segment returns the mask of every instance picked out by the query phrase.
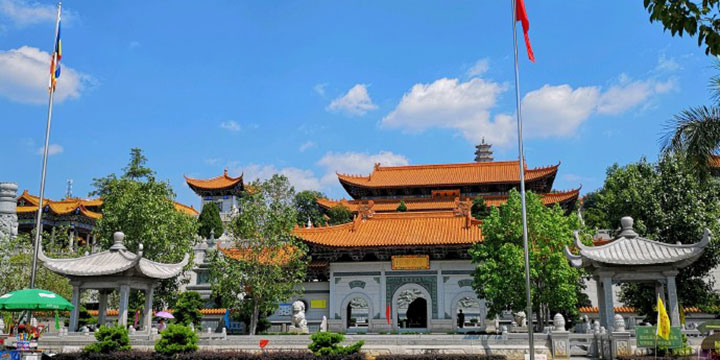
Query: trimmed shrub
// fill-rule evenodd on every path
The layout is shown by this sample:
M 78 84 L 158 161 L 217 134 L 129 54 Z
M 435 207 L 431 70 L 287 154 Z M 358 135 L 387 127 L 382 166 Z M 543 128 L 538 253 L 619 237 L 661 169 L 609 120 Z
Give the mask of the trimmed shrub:
M 364 344 L 363 339 L 354 344 L 349 346 L 343 346 L 337 345 L 346 338 L 343 334 L 328 332 L 318 332 L 311 336 L 312 343 L 308 347 L 316 356 L 341 355 L 348 355 L 358 353 Z
M 96 342 L 88 345 L 84 348 L 84 352 L 89 353 L 107 353 L 119 351 L 125 351 L 130 350 L 131 347 L 129 341 L 128 330 L 120 326 L 106 327 L 108 326 L 101 326 L 95 333 Z
M 507 360 L 506 356 L 502 355 L 490 355 L 468 354 L 425 354 L 409 355 L 403 354 L 401 355 L 379 355 L 374 359 L 379 360 Z
M 405 212 L 407 211 L 407 207 L 404 201 L 405 200 L 401 200 L 401 201 L 396 209 L 396 211 L 401 212 Z
M 175 355 L 181 353 L 195 352 L 198 348 L 198 336 L 190 327 L 178 324 L 172 324 L 160 333 L 161 337 L 155 345 L 155 351 L 161 354 L 168 355 Z

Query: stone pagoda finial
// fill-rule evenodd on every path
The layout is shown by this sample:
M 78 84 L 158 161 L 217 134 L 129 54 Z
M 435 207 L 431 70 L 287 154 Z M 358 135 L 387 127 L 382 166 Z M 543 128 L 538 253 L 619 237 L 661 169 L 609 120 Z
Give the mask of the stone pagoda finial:
M 125 248 L 124 243 L 125 234 L 120 231 L 118 231 L 113 234 L 113 240 L 114 240 L 113 244 L 110 248 L 109 250 L 113 251 L 126 250 L 126 246 Z
M 492 145 L 485 142 L 484 137 L 483 137 L 480 144 L 476 145 L 475 158 L 475 162 L 490 162 L 494 161 L 493 152 L 491 148 Z
M 620 237 L 624 237 L 629 239 L 637 237 L 638 235 L 633 229 L 633 227 L 634 221 L 632 217 L 626 216 L 621 218 L 620 223 L 621 221 L 621 231 L 618 235 L 618 239 Z

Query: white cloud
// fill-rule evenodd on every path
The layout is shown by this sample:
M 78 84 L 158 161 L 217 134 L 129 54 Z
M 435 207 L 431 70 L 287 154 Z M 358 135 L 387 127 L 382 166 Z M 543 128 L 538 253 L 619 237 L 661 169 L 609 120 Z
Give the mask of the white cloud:
M 666 58 L 665 54 L 661 54 L 658 59 L 658 62 L 655 69 L 659 71 L 673 72 L 682 69 L 682 66 L 676 62 L 674 58 Z
M 16 0 L 0 0 L 0 16 L 11 20 L 15 25 L 20 26 L 34 25 L 40 23 L 52 23 L 56 22 L 57 8 L 54 4 L 42 4 L 34 1 Z M 63 24 L 68 24 L 73 22 L 76 17 L 75 12 L 63 8 L 62 16 Z
M 48 156 L 50 156 L 62 153 L 64 149 L 61 145 L 57 144 L 50 144 L 48 148 Z M 39 155 L 43 155 L 44 149 L 44 147 L 41 147 L 37 149 L 36 154 Z
M 19 48 L 0 52 L 0 95 L 18 102 L 37 104 L 44 104 L 47 100 L 47 89 L 49 80 L 50 54 L 33 47 L 23 46 Z M 74 99 L 80 97 L 82 92 L 96 81 L 90 76 L 79 72 L 61 63 L 61 75 L 58 81 L 54 100 L 59 103 L 69 98 Z
M 508 132 L 512 127 L 512 120 L 504 115 L 499 115 L 492 118 L 490 111 L 496 104 L 498 96 L 506 90 L 507 86 L 478 78 L 474 78 L 462 83 L 457 79 L 442 78 L 430 84 L 415 84 L 410 91 L 404 94 L 402 99 L 395 109 L 382 119 L 381 125 L 390 128 L 399 128 L 409 132 L 420 132 L 430 128 L 443 128 L 459 130 L 468 140 L 479 141 L 483 136 L 488 140 L 499 145 L 508 141 Z
M 469 68 L 466 72 L 466 76 L 469 77 L 476 77 L 485 73 L 489 70 L 489 59 L 485 58 L 479 60 Z
M 344 95 L 334 100 L 327 106 L 327 111 L 340 112 L 350 116 L 361 116 L 368 112 L 377 108 L 368 94 L 367 87 L 365 84 L 356 84 Z
M 381 125 L 388 128 L 398 128 L 408 132 L 420 132 L 432 128 L 442 128 L 455 130 L 471 142 L 479 142 L 483 137 L 488 141 L 499 146 L 511 144 L 516 136 L 515 116 L 510 113 L 492 113 L 501 94 L 507 90 L 508 86 L 475 77 L 463 83 L 457 79 L 443 78 L 429 84 L 416 84 L 403 97 L 395 109 L 382 119 Z M 645 80 L 633 80 L 622 74 L 617 82 L 605 89 L 599 86 L 573 87 L 569 85 L 545 85 L 539 89 L 528 92 L 522 100 L 525 135 L 529 138 L 565 137 L 574 135 L 581 124 L 594 114 L 605 115 L 618 115 L 649 101 L 652 96 L 670 91 L 676 87 L 673 80 L 661 81 L 653 78 Z
M 303 152 L 310 148 L 314 147 L 317 145 L 312 141 L 307 141 L 300 146 L 299 149 L 300 152 Z
M 220 123 L 220 128 L 230 131 L 235 132 L 237 132 L 241 130 L 241 126 L 236 122 L 231 120 L 232 121 L 225 121 Z
M 296 191 L 309 190 L 321 190 L 320 182 L 313 172 L 310 170 L 291 167 L 279 169 L 273 165 L 250 164 L 239 168 L 235 162 L 234 166 L 229 166 L 231 172 L 237 175 L 244 174 L 244 179 L 249 182 L 257 179 L 264 180 L 269 178 L 275 174 L 280 174 L 286 176 L 291 184 L 293 185 Z
M 371 173 L 375 163 L 379 163 L 385 166 L 399 166 L 408 165 L 409 161 L 405 156 L 388 151 L 381 151 L 375 154 L 352 152 L 338 153 L 328 152 L 316 163 L 325 169 L 325 173 L 321 179 L 322 183 L 327 185 L 338 184 L 336 172 L 347 174 L 363 175 L 367 175 Z
M 319 95 L 324 97 L 326 93 L 326 88 L 328 85 L 328 83 L 321 83 L 313 86 L 313 90 Z

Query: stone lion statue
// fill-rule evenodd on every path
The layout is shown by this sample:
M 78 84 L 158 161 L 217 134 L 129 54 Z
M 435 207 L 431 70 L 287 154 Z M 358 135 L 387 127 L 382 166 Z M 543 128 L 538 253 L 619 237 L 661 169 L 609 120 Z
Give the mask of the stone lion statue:
M 292 312 L 291 320 L 292 326 L 289 330 L 290 332 L 305 333 L 310 333 L 307 325 L 307 321 L 305 317 L 305 304 L 301 301 L 297 300 L 292 305 Z

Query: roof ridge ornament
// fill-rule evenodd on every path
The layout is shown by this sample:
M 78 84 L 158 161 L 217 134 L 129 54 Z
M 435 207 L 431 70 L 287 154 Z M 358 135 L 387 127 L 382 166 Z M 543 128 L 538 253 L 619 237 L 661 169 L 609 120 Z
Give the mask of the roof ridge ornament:
M 638 237 L 638 235 L 633 229 L 634 222 L 633 218 L 629 216 L 625 216 L 620 219 L 621 225 L 621 231 L 615 239 L 623 237 L 630 239 Z
M 127 249 L 124 245 L 124 241 L 125 235 L 122 231 L 118 231 L 113 234 L 113 238 L 114 242 L 112 246 L 111 246 L 109 250 L 112 251 L 119 251 L 121 250 L 126 251 Z

